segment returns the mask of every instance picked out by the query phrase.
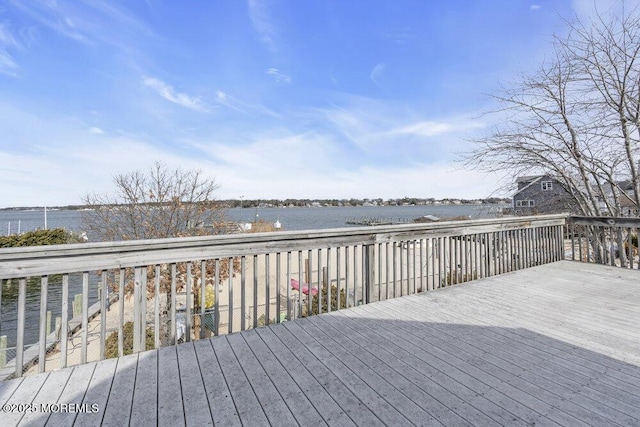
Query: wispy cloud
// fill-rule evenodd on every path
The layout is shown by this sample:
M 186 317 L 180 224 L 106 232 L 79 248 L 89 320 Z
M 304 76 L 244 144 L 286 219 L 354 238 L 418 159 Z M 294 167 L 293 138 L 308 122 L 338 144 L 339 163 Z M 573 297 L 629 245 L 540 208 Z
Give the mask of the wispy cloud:
M 530 6 L 530 10 L 534 11 L 537 10 L 541 9 L 542 6 L 537 4 L 534 4 Z
M 396 44 L 402 46 L 410 44 L 412 41 L 416 39 L 416 35 L 413 31 L 405 30 L 401 30 L 399 31 L 389 31 L 382 34 L 382 38 L 392 41 Z
M 4 51 L 0 50 L 0 73 L 6 75 L 13 77 L 17 76 L 18 65 L 10 55 Z
M 451 124 L 442 122 L 424 121 L 390 131 L 391 134 L 396 134 L 415 135 L 425 137 L 430 137 L 449 132 L 453 130 Z
M 215 99 L 217 103 L 221 105 L 239 112 L 245 112 L 244 105 L 245 104 L 224 92 L 220 90 L 217 90 Z
M 292 82 L 292 78 L 289 76 L 282 73 L 276 68 L 269 68 L 266 72 L 266 74 L 272 78 L 272 79 L 278 83 L 284 83 L 289 84 Z
M 382 63 L 378 63 L 373 69 L 370 74 L 370 78 L 373 83 L 377 86 L 381 88 L 382 88 L 381 80 L 383 77 L 384 71 L 386 67 L 386 64 Z
M 175 91 L 172 86 L 158 79 L 151 77 L 147 77 L 143 79 L 144 85 L 156 91 L 162 98 L 186 108 L 197 111 L 206 112 L 207 110 L 199 97 L 196 97 Z
M 445 121 L 422 121 L 391 130 L 389 134 L 404 135 L 413 135 L 423 137 L 431 137 L 443 134 L 485 128 L 485 123 L 455 117 Z
M 276 118 L 281 118 L 281 115 L 259 104 L 250 104 L 239 99 L 221 90 L 217 90 L 216 93 L 215 102 L 220 105 L 241 113 L 246 114 L 251 113 L 251 112 Z
M 258 34 L 260 40 L 270 51 L 277 51 L 275 40 L 276 34 L 276 30 L 272 22 L 269 9 L 269 2 L 266 0 L 248 0 L 249 17 L 255 30 Z
M 0 24 L 0 46 L 9 47 L 18 47 L 18 44 L 15 38 L 11 33 L 5 24 Z
M 18 65 L 13 57 L 9 52 L 9 50 L 21 47 L 5 24 L 0 24 L 0 73 L 6 75 L 14 77 L 17 76 Z
M 142 37 L 156 37 L 150 28 L 130 11 L 123 7 L 117 6 L 110 2 L 97 2 L 60 0 L 41 2 L 24 2 L 20 0 L 9 0 L 10 5 L 29 17 L 40 25 L 77 42 L 90 45 L 104 43 L 115 46 L 124 51 L 130 51 L 135 44 L 133 40 L 138 40 Z M 112 29 L 119 28 L 118 32 Z
M 89 133 L 95 135 L 100 135 L 104 134 L 104 131 L 101 129 L 97 127 L 92 127 L 89 129 Z

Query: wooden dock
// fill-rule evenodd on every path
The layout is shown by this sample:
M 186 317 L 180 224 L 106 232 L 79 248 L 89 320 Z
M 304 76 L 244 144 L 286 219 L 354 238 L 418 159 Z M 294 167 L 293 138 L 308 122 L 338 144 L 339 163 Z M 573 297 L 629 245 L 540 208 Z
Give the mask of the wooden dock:
M 424 293 L 398 298 L 313 317 L 50 372 L 0 383 L 3 425 L 196 425 L 510 425 L 640 425 L 640 271 L 562 261 Z

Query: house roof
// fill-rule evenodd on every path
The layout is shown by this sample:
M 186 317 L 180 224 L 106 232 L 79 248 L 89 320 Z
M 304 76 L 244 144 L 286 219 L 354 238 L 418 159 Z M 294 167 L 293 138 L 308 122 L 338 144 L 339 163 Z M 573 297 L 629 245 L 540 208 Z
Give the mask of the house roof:
M 517 183 L 521 183 L 530 182 L 525 186 L 519 189 L 514 193 L 513 197 L 517 196 L 520 193 L 526 189 L 531 187 L 531 186 L 539 181 L 543 178 L 547 176 L 545 175 L 540 175 L 536 176 L 532 176 L 518 177 L 516 181 Z
M 532 176 L 521 176 L 516 179 L 516 183 L 520 183 L 529 182 L 533 180 L 538 179 L 544 176 L 545 175 L 536 175 Z

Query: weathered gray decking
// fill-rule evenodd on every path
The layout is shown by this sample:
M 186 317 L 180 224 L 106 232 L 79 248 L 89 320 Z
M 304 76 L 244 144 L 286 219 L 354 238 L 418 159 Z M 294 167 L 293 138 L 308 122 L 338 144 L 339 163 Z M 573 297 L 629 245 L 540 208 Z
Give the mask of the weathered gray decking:
M 0 403 L 97 403 L 98 413 L 3 413 L 2 424 L 99 425 L 206 425 L 297 425 L 385 425 L 499 425 L 639 425 L 640 417 L 640 272 L 565 261 L 421 294 L 207 340 L 0 383 Z

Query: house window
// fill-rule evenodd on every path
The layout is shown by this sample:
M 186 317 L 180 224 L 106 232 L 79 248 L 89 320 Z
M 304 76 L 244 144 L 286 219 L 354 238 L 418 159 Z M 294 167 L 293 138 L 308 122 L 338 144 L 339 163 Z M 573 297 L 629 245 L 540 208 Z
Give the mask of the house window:
M 534 207 L 535 205 L 535 201 L 533 200 L 516 200 L 516 207 Z
M 553 189 L 553 185 L 552 181 L 542 181 L 541 185 L 542 191 L 549 191 Z

